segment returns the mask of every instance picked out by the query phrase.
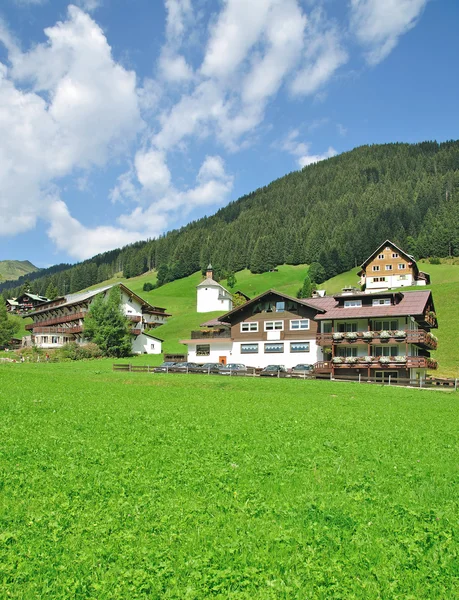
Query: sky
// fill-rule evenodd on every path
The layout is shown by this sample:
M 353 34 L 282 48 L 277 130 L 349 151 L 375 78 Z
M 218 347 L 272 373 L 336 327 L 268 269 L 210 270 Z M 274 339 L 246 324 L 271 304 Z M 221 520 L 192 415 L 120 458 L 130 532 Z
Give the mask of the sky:
M 38 267 L 83 260 L 104 251 L 156 236 L 208 214 L 285 174 L 364 144 L 459 139 L 458 99 L 459 7 L 458 0 L 76 0 L 72 5 L 62 0 L 0 0 L 0 259 L 30 260 Z

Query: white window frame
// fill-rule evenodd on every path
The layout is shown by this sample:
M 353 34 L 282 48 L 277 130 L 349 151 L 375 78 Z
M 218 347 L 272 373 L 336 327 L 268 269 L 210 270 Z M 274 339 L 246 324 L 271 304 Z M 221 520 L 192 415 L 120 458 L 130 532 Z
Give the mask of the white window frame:
M 269 354 L 284 353 L 284 342 L 268 342 L 264 344 L 264 352 L 265 354 Z M 277 346 L 282 348 L 278 350 L 266 350 L 268 349 L 266 348 L 270 346 Z
M 290 353 L 305 353 L 310 352 L 310 343 L 309 341 L 305 341 L 303 342 L 290 342 Z M 296 345 L 303 345 L 307 346 L 307 349 L 303 350 L 302 349 L 298 350 L 295 350 L 292 348 Z
M 392 264 L 389 264 L 385 265 L 385 270 L 387 271 L 391 271 L 393 270 L 393 266 Z
M 362 301 L 361 299 L 355 300 L 356 299 L 352 300 L 345 300 L 344 303 L 344 308 L 361 308 L 362 306 Z
M 264 324 L 264 330 L 265 332 L 270 331 L 283 331 L 284 329 L 284 321 L 265 321 Z M 271 324 L 274 326 L 273 327 L 268 329 L 267 326 Z M 276 327 L 275 325 L 280 323 L 281 327 Z
M 242 343 L 240 349 L 241 354 L 255 354 L 259 352 L 259 344 L 257 343 Z M 251 346 L 255 348 L 253 350 L 244 350 L 243 347 L 246 346 Z
M 372 300 L 372 306 L 389 305 L 391 304 L 390 299 L 391 298 L 378 298 Z
M 310 320 L 308 319 L 294 319 L 290 320 L 290 330 L 293 331 L 309 330 L 310 328 Z M 297 327 L 293 327 L 293 323 L 297 323 L 300 325 Z
M 257 321 L 253 321 L 255 322 L 241 322 L 240 327 L 241 334 L 242 333 L 249 333 L 258 332 L 259 330 L 259 325 Z
M 406 268 L 406 264 L 404 263 L 399 263 L 398 266 L 399 270 L 405 270 Z
M 374 272 L 379 272 L 380 270 L 380 266 L 378 265 L 373 265 L 372 270 Z

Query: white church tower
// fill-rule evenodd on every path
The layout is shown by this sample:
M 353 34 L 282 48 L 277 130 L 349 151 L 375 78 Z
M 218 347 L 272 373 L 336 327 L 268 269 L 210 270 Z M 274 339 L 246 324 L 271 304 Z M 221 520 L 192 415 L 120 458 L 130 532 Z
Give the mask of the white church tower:
M 221 285 L 213 279 L 213 269 L 211 264 L 209 264 L 206 273 L 206 279 L 197 286 L 197 312 L 201 313 L 217 311 L 227 312 L 233 309 L 232 294 Z

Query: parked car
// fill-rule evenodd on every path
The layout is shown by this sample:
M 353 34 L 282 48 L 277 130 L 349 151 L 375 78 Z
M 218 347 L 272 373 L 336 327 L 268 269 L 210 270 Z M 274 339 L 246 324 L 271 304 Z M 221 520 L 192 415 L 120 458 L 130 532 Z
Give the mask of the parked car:
M 223 365 L 219 363 L 204 363 L 206 364 L 198 365 L 198 366 L 195 370 L 200 373 L 219 373 L 219 372 Z
M 245 375 L 247 372 L 247 368 L 244 364 L 236 363 L 231 363 L 226 365 L 221 365 L 219 372 L 222 375 Z
M 178 363 L 176 363 L 171 361 L 168 361 L 164 362 L 160 365 L 158 367 L 154 368 L 154 372 L 157 373 L 167 372 L 173 367 Z
M 313 371 L 313 365 L 305 364 L 299 364 L 292 367 L 290 371 L 292 376 L 305 376 L 312 373 Z
M 268 365 L 261 371 L 260 376 L 263 377 L 285 377 L 287 372 L 286 368 L 282 365 Z
M 171 369 L 172 372 L 191 372 L 196 371 L 196 370 L 200 365 L 196 363 L 192 362 L 181 362 L 179 363 L 175 363 L 175 364 Z

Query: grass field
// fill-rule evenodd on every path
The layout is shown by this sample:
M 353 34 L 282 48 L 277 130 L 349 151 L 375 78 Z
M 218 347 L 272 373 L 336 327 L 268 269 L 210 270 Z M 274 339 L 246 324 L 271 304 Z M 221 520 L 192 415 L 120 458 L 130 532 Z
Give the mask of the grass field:
M 459 596 L 459 561 L 458 396 L 454 393 L 296 380 L 227 379 L 220 377 L 112 373 L 110 360 L 77 363 L 0 365 L 0 598 L 89 598 L 97 600 L 151 598 L 199 599 L 212 597 L 240 599 L 372 598 L 452 599 Z

